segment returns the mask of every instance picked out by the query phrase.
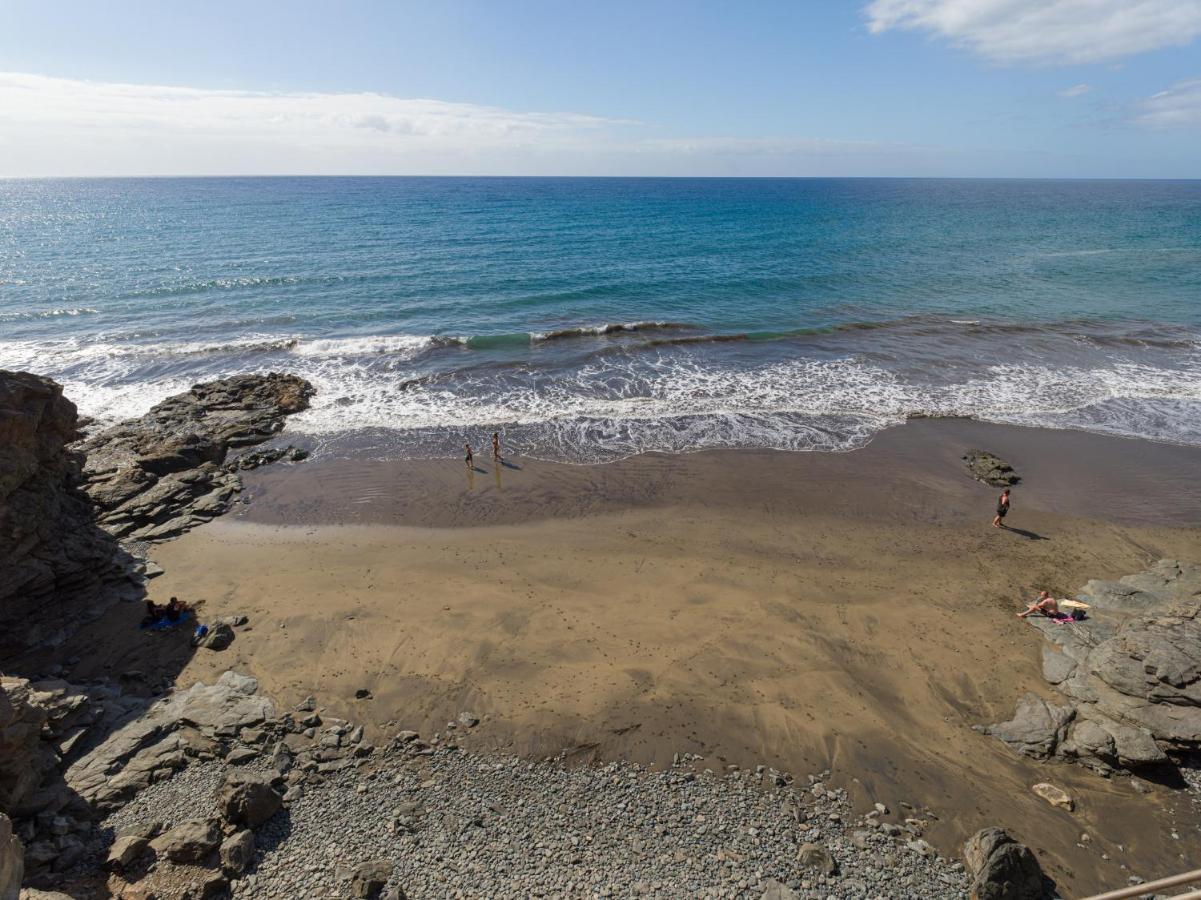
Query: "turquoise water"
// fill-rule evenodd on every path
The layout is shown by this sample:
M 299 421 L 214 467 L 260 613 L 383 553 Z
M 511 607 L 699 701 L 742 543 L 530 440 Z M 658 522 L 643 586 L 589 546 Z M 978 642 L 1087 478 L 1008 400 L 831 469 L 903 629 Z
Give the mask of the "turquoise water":
M 310 377 L 321 390 L 313 409 L 292 423 L 325 451 L 436 456 L 500 427 L 510 444 L 535 455 L 579 461 L 613 458 L 649 449 L 684 451 L 719 445 L 845 450 L 913 414 L 954 415 L 1201 443 L 1201 182 L 659 179 L 275 178 L 0 181 L 0 367 L 31 369 L 60 379 L 84 412 L 104 420 L 133 414 L 198 380 L 241 371 L 288 370 Z

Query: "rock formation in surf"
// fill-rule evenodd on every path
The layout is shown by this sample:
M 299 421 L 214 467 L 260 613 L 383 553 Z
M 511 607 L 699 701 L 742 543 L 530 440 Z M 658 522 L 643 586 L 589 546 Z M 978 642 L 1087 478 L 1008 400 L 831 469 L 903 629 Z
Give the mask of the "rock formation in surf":
M 149 541 L 170 538 L 225 512 L 242 486 L 237 470 L 250 467 L 239 458 L 226 462 L 231 449 L 260 444 L 281 431 L 285 416 L 306 409 L 314 390 L 310 383 L 294 375 L 273 373 L 265 375 L 242 375 L 194 386 L 190 391 L 165 399 L 140 418 L 109 428 L 83 441 L 85 490 L 97 507 L 100 526 L 117 537 Z M 301 452 L 292 450 L 289 458 L 300 458 Z M 257 454 L 254 461 L 272 461 Z

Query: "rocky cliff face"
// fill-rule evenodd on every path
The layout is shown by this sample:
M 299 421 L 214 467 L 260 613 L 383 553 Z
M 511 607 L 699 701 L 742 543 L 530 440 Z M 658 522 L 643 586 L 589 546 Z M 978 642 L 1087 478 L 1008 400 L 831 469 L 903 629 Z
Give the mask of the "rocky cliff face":
M 68 448 L 77 437 L 75 405 L 63 397 L 61 387 L 53 381 L 32 374 L 0 371 L 0 657 L 53 636 L 70 616 L 70 602 L 94 593 L 117 572 L 114 561 L 116 543 L 95 526 L 90 502 L 77 488 L 82 460 Z M 47 616 L 47 609 L 55 610 L 57 615 Z

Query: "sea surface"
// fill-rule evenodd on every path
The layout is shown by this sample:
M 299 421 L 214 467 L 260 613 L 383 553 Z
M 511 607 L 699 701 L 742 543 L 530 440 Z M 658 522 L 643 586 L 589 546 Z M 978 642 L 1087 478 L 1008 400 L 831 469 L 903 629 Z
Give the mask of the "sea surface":
M 577 462 L 604 461 L 644 452 L 739 446 L 832 451 L 852 448 L 912 416 L 957 416 L 1201 444 L 1201 182 L 794 179 L 215 178 L 0 181 L 0 368 L 32 370 L 59 379 L 82 412 L 103 421 L 132 416 L 200 380 L 249 371 L 291 371 L 310 379 L 320 389 L 311 410 L 289 420 L 322 453 L 389 457 L 450 455 L 501 430 L 507 447 L 536 457 Z

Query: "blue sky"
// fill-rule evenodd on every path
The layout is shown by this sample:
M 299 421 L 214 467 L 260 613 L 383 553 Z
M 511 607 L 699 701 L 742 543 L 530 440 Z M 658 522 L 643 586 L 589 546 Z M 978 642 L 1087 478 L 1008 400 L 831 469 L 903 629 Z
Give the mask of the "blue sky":
M 1201 0 L 864 0 L 860 2 L 611 2 L 237 3 L 19 2 L 7 2 L 0 42 L 0 175 L 273 174 L 928 175 L 973 176 L 1201 177 Z

